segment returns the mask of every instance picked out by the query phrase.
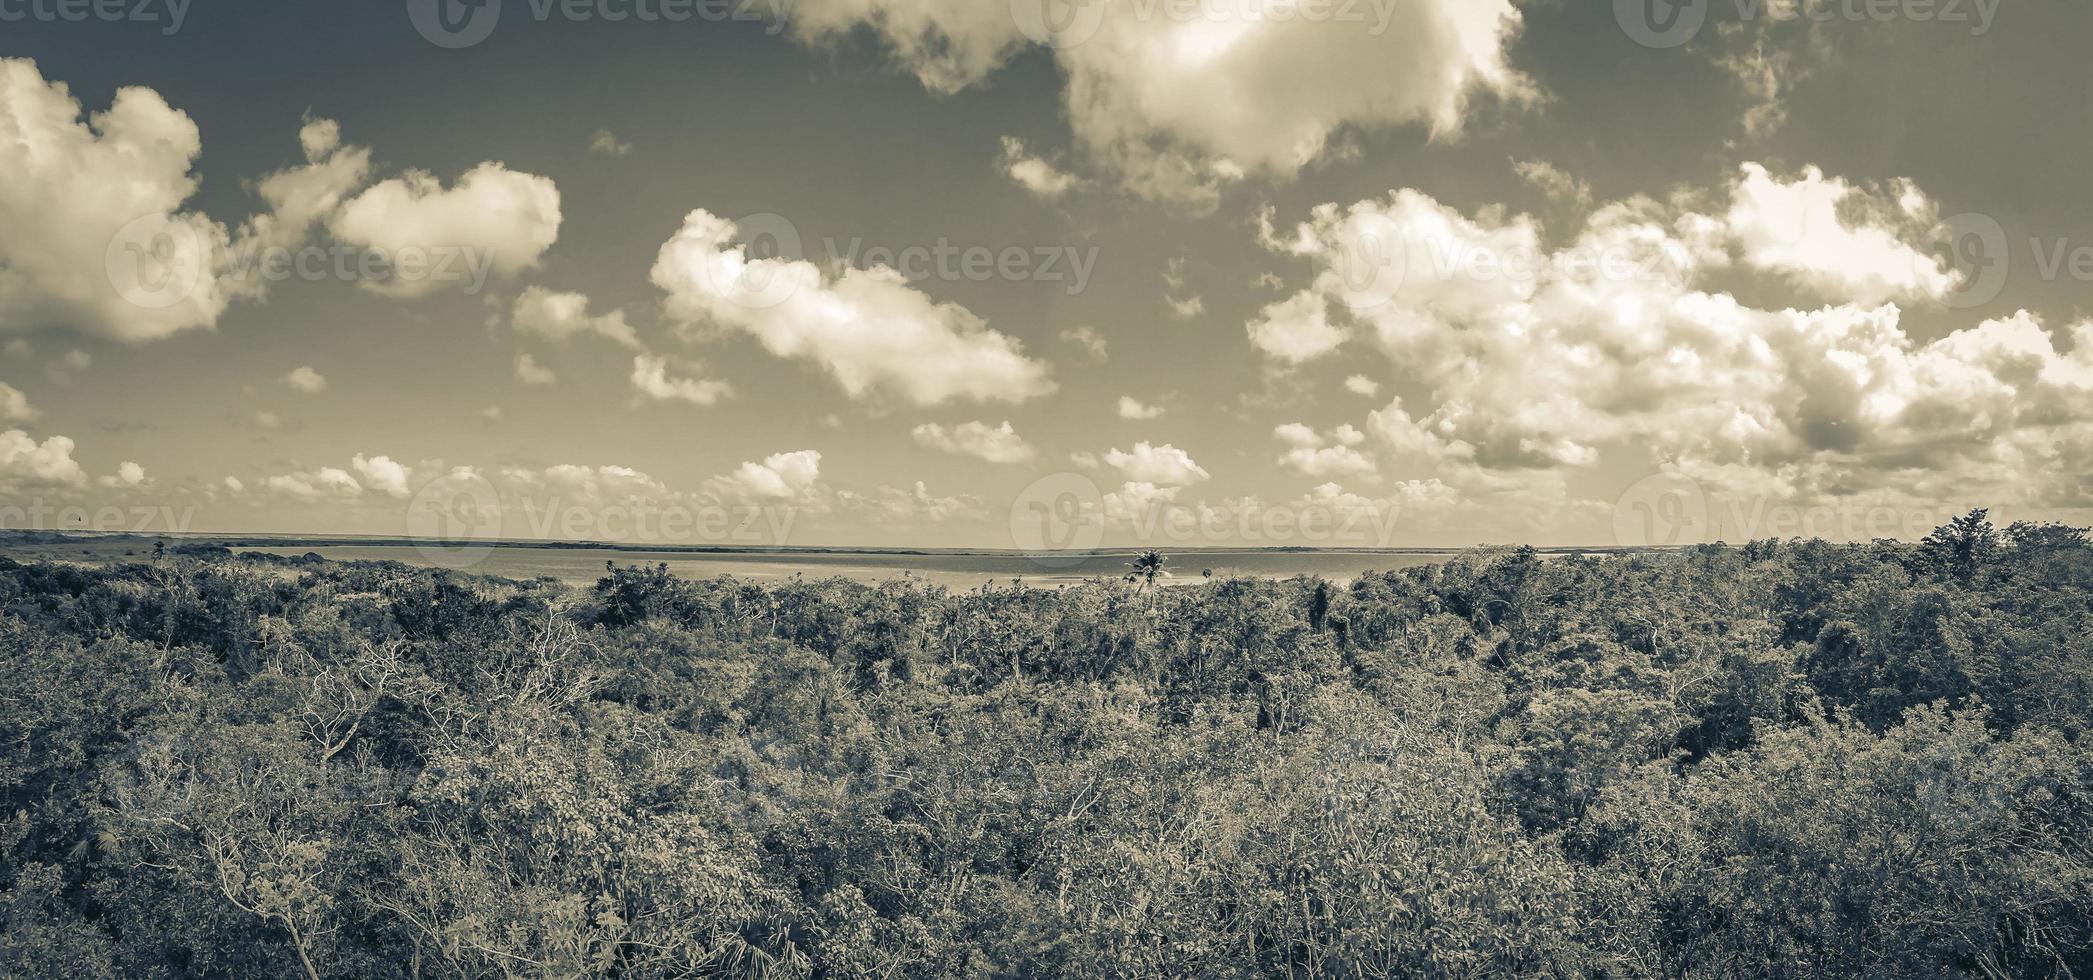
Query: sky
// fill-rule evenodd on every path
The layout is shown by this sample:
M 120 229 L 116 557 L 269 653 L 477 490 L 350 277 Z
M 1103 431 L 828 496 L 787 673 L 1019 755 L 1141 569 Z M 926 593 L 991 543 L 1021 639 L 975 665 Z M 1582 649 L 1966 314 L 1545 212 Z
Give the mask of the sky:
M 0 526 L 617 540 L 638 543 L 1026 549 L 1676 544 L 1769 537 L 1912 538 L 1973 505 L 2008 519 L 2086 521 L 2093 504 L 2093 214 L 2084 162 L 2093 158 L 2093 10 L 2082 4 L 1960 0 L 1513 2 L 1509 0 L 732 0 L 411 0 L 372 4 L 0 0 Z

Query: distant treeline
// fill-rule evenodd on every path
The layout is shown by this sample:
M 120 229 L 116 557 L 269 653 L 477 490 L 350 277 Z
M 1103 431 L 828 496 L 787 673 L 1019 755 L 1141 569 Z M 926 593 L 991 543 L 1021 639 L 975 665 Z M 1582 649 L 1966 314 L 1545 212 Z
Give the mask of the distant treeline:
M 108 567 L 0 562 L 0 976 L 68 978 L 443 977 L 2093 977 L 2093 549 L 2080 529 L 2027 523 L 1996 530 L 1978 511 L 1917 544 L 1774 541 L 1658 554 L 1541 558 L 1531 549 L 1490 549 L 1350 583 L 1221 579 L 1176 589 L 1123 580 L 957 592 L 905 582 L 678 580 L 661 568 L 614 568 L 590 591 L 370 563 L 175 552 Z

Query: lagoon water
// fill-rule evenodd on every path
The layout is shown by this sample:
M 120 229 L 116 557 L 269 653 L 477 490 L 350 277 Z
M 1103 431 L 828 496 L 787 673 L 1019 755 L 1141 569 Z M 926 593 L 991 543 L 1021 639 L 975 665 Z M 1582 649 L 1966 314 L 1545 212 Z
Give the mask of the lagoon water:
M 1015 578 L 1040 586 L 1125 575 L 1130 552 L 1039 558 L 1016 553 L 753 552 L 695 553 L 513 546 L 494 548 L 460 571 L 520 579 L 550 577 L 576 584 L 591 584 L 603 575 L 607 560 L 622 565 L 665 563 L 678 577 L 699 578 L 729 575 L 761 579 L 842 577 L 869 583 L 907 577 L 956 589 L 971 589 L 990 582 L 1007 586 Z M 1343 582 L 1367 572 L 1442 562 L 1454 552 L 1266 551 L 1194 551 L 1170 556 L 1174 582 L 1198 582 L 1209 568 L 1216 577 L 1288 577 L 1307 575 Z M 310 552 L 338 561 L 387 560 L 419 565 L 443 564 L 457 568 L 456 561 L 435 561 L 413 545 L 328 545 L 234 549 L 294 556 Z

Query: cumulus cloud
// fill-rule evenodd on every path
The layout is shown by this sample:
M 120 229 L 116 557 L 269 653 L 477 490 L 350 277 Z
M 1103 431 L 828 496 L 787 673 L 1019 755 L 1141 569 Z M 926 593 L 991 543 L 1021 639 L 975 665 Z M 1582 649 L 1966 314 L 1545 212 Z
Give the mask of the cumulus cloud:
M 260 484 L 261 488 L 271 493 L 301 500 L 318 500 L 325 499 L 351 500 L 362 497 L 364 489 L 354 476 L 342 469 L 334 467 L 321 468 L 266 477 Z
M 27 422 L 36 420 L 40 414 L 31 404 L 26 395 L 18 389 L 4 382 L 0 382 L 0 421 L 11 422 Z
M 256 190 L 270 208 L 268 213 L 253 218 L 244 229 L 235 250 L 240 252 L 235 278 L 244 296 L 258 295 L 265 280 L 258 275 L 261 249 L 295 249 L 305 244 L 314 229 L 338 209 L 345 198 L 369 179 L 371 151 L 367 148 L 344 144 L 338 122 L 322 118 L 308 118 L 300 129 L 300 145 L 307 163 L 270 174 L 256 183 Z
M 915 442 L 924 447 L 955 454 L 974 456 L 993 463 L 1022 463 L 1036 458 L 1036 451 L 1017 434 L 1010 422 L 1005 421 L 996 427 L 979 421 L 970 421 L 948 429 L 943 425 L 932 423 L 917 426 L 912 433 Z
M 37 487 L 76 487 L 86 484 L 86 474 L 72 456 L 75 446 L 73 439 L 60 435 L 52 435 L 40 443 L 23 430 L 14 429 L 0 432 L 0 483 L 12 488 Z
M 1062 341 L 1075 345 L 1094 361 L 1105 361 L 1109 355 L 1109 345 L 1106 339 L 1094 328 L 1087 325 L 1061 331 L 1059 336 Z
M 326 378 L 310 366 L 300 366 L 288 373 L 283 382 L 296 391 L 311 394 L 319 393 L 326 390 L 328 383 Z
M 1778 273 L 1830 300 L 1871 306 L 1894 300 L 1938 300 L 1961 285 L 1960 275 L 1924 247 L 1939 220 L 1934 204 L 1907 181 L 1899 183 L 1890 198 L 1878 198 L 1810 166 L 1793 180 L 1781 180 L 1759 164 L 1744 164 L 1726 222 L 1747 263 L 1757 269 Z
M 97 482 L 105 488 L 128 489 L 143 487 L 149 482 L 145 471 L 141 465 L 131 461 L 123 461 L 115 474 L 99 478 Z
M 1001 168 L 1005 175 L 1036 197 L 1049 200 L 1059 198 L 1080 185 L 1079 179 L 1059 169 L 1046 159 L 1028 153 L 1023 142 L 1015 137 L 1005 136 L 1001 140 L 1002 149 Z
M 376 498 L 401 500 L 412 496 L 415 469 L 384 455 L 356 454 L 347 467 L 322 466 L 265 476 L 251 486 L 254 491 L 297 502 L 329 501 L 344 504 L 352 504 Z M 235 494 L 250 490 L 250 484 L 235 477 L 227 477 L 222 484 Z
M 1104 455 L 1103 462 L 1119 471 L 1130 481 L 1168 487 L 1181 487 L 1209 480 L 1210 474 L 1195 462 L 1189 454 L 1171 445 L 1154 446 L 1145 441 L 1136 444 L 1131 451 L 1111 450 Z
M 1245 326 L 1253 347 L 1273 359 L 1291 365 L 1314 360 L 1337 350 L 1347 338 L 1345 332 L 1330 323 L 1327 298 L 1320 292 L 1305 291 L 1285 300 L 1265 306 L 1257 317 Z
M 1510 0 L 1392 0 L 1388 3 L 1309 8 L 1288 3 L 1186 8 L 1119 0 L 1080 5 L 1064 23 L 1058 16 L 1068 11 L 1046 0 L 1026 0 L 1015 6 L 948 0 L 872 3 L 867 0 L 808 0 L 794 5 L 790 23 L 797 37 L 818 44 L 868 29 L 931 91 L 950 93 L 979 82 L 1059 22 L 1050 51 L 1065 77 L 1064 108 L 1078 141 L 1092 159 L 1138 193 L 1191 204 L 1210 203 L 1219 185 L 1250 170 L 1289 176 L 1324 152 L 1340 129 L 1421 125 L 1440 135 L 1458 131 L 1465 108 L 1478 94 L 1521 99 L 1531 87 L 1508 63 L 1504 51 L 1521 27 L 1520 9 Z
M 405 498 L 411 495 L 410 483 L 412 472 L 410 468 L 382 455 L 369 457 L 359 454 L 352 459 L 352 468 L 361 479 L 362 484 L 370 490 L 396 498 Z
M 1205 313 L 1205 305 L 1202 297 L 1187 292 L 1184 258 L 1172 258 L 1167 265 L 1163 277 L 1166 289 L 1166 303 L 1175 319 L 1189 319 Z
M 63 82 L 46 80 L 32 60 L 0 59 L 0 169 L 10 176 L 0 187 L 0 330 L 72 329 L 125 341 L 149 341 L 187 330 L 213 328 L 234 300 L 259 300 L 267 294 L 270 268 L 324 225 L 343 243 L 372 249 L 390 262 L 386 278 L 366 278 L 362 285 L 395 296 L 420 296 L 453 281 L 480 283 L 491 273 L 511 274 L 536 264 L 559 225 L 558 196 L 550 181 L 483 163 L 448 191 L 419 171 L 355 192 L 370 178 L 370 150 L 344 143 L 337 122 L 309 117 L 298 132 L 304 162 L 248 183 L 266 207 L 234 231 L 203 213 L 182 209 L 198 188 L 192 168 L 203 152 L 201 133 L 191 119 L 149 88 L 123 87 L 106 110 L 87 114 Z
M 1987 321 L 1923 344 L 1906 332 L 1893 297 L 1914 289 L 1922 297 L 1949 285 L 1888 228 L 1907 219 L 1924 226 L 1931 207 L 1914 188 L 1896 195 L 1898 217 L 1856 218 L 1849 189 L 1808 173 L 1798 181 L 1737 188 L 1738 206 L 1718 215 L 1637 198 L 1599 208 L 1578 236 L 1553 249 L 1541 248 L 1530 220 L 1493 211 L 1466 216 L 1411 191 L 1342 208 L 1327 204 L 1290 233 L 1265 232 L 1267 246 L 1312 259 L 1319 273 L 1305 292 L 1326 299 L 1334 324 L 1372 338 L 1407 393 L 1372 415 L 1369 427 L 1406 466 L 1426 467 L 1466 492 L 1494 493 L 1508 484 L 1557 484 L 1562 470 L 1591 467 L 1609 452 L 1642 467 L 1663 464 L 1713 484 L 1798 500 L 1891 487 L 1918 494 L 2062 504 L 2086 492 L 2067 461 L 2093 430 L 2093 345 L 2083 324 L 2056 332 L 2029 314 Z M 1803 276 L 1838 302 L 1818 309 L 1757 309 L 1706 283 L 1711 274 L 1741 270 L 1785 282 Z M 1775 199 L 1851 255 L 1821 255 L 1814 273 L 1800 265 L 1817 247 L 1774 238 L 1767 222 Z M 1403 242 L 1409 259 L 1384 278 L 1354 274 L 1370 240 Z M 1289 464 L 1322 465 L 1306 455 Z
M 643 503 L 666 504 L 679 496 L 660 480 L 634 468 L 618 465 L 558 464 L 537 469 L 510 466 L 499 473 L 503 488 L 524 498 L 527 521 L 531 511 L 543 508 L 544 513 L 566 508 L 632 507 Z
M 1117 411 L 1120 418 L 1131 420 L 1147 420 L 1157 418 L 1164 414 L 1163 408 L 1146 404 L 1130 396 L 1121 396 L 1118 402 Z
M 703 487 L 709 495 L 729 504 L 755 505 L 816 502 L 824 490 L 820 482 L 821 453 L 812 449 L 771 455 L 761 462 L 746 462 L 732 472 L 707 480 Z
M 667 361 L 662 357 L 642 354 L 635 357 L 630 381 L 634 389 L 646 398 L 657 401 L 680 401 L 699 406 L 709 406 L 732 394 L 732 388 L 728 383 L 714 379 L 676 378 L 669 376 Z
M 1381 387 L 1378 383 L 1363 375 L 1351 375 L 1344 380 L 1344 387 L 1349 392 L 1370 398 L 1377 396 Z
M 518 355 L 514 362 L 514 375 L 520 383 L 528 385 L 549 385 L 555 383 L 556 377 L 554 372 L 538 363 L 532 355 L 526 352 Z
M 414 170 L 371 186 L 341 206 L 330 219 L 331 232 L 341 241 L 391 257 L 393 275 L 362 281 L 361 286 L 384 295 L 403 298 L 424 296 L 461 283 L 477 284 L 476 278 L 488 271 L 511 277 L 536 266 L 557 237 L 562 220 L 560 194 L 549 178 L 510 170 L 499 162 L 487 162 L 470 169 L 449 189 L 430 173 Z M 414 268 L 415 256 L 421 256 L 422 266 Z
M 640 343 L 621 309 L 594 316 L 588 313 L 590 302 L 586 294 L 552 291 L 536 286 L 529 286 L 516 300 L 511 312 L 510 325 L 517 333 L 559 342 L 584 334 L 600 336 L 628 348 L 639 349 Z
M 198 188 L 190 169 L 203 149 L 196 123 L 148 88 L 119 88 L 109 108 L 82 119 L 83 108 L 62 81 L 46 81 L 33 61 L 0 58 L 0 172 L 8 175 L 0 183 L 0 330 L 70 328 L 122 340 L 147 341 L 190 329 L 214 327 L 233 293 L 218 276 L 231 234 L 201 213 L 180 210 Z
M 1588 183 L 1563 171 L 1546 161 L 1536 160 L 1514 161 L 1513 170 L 1525 182 L 1539 190 L 1554 203 L 1580 208 L 1588 208 L 1593 202 L 1592 190 Z
M 611 131 L 602 127 L 593 133 L 590 140 L 590 151 L 597 154 L 617 157 L 628 156 L 634 147 L 628 142 L 621 140 Z
M 852 398 L 885 392 L 922 407 L 958 400 L 1021 402 L 1053 391 L 1046 364 L 1026 357 L 1019 342 L 993 330 L 963 306 L 936 303 L 890 268 L 847 269 L 832 277 L 812 263 L 781 258 L 750 258 L 746 247 L 732 242 L 738 230 L 734 223 L 701 210 L 691 212 L 679 234 L 662 247 L 650 277 L 666 294 L 667 314 L 689 327 L 711 324 L 751 335 L 774 356 L 811 361 L 825 369 Z
M 883 486 L 870 495 L 847 490 L 837 491 L 837 509 L 878 526 L 897 528 L 918 527 L 964 521 L 982 521 L 989 517 L 988 507 L 979 497 L 964 494 L 940 497 L 931 493 L 924 482 L 918 480 L 908 489 Z
M 1366 441 L 1366 435 L 1351 425 L 1342 425 L 1326 434 L 1319 433 L 1311 427 L 1300 423 L 1290 423 L 1276 427 L 1274 435 L 1289 446 L 1279 459 L 1279 464 L 1311 478 L 1326 479 L 1353 477 L 1371 478 L 1377 476 L 1377 465 L 1356 448 Z

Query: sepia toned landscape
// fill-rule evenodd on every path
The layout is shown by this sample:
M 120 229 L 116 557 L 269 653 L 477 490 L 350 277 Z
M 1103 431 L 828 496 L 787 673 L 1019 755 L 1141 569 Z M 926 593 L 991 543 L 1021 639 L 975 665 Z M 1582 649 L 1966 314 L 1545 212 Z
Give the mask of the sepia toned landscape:
M 34 980 L 867 980 L 1545 978 L 1549 980 L 2069 980 L 2093 973 L 2093 3 L 1987 0 L 0 0 L 0 978 Z

